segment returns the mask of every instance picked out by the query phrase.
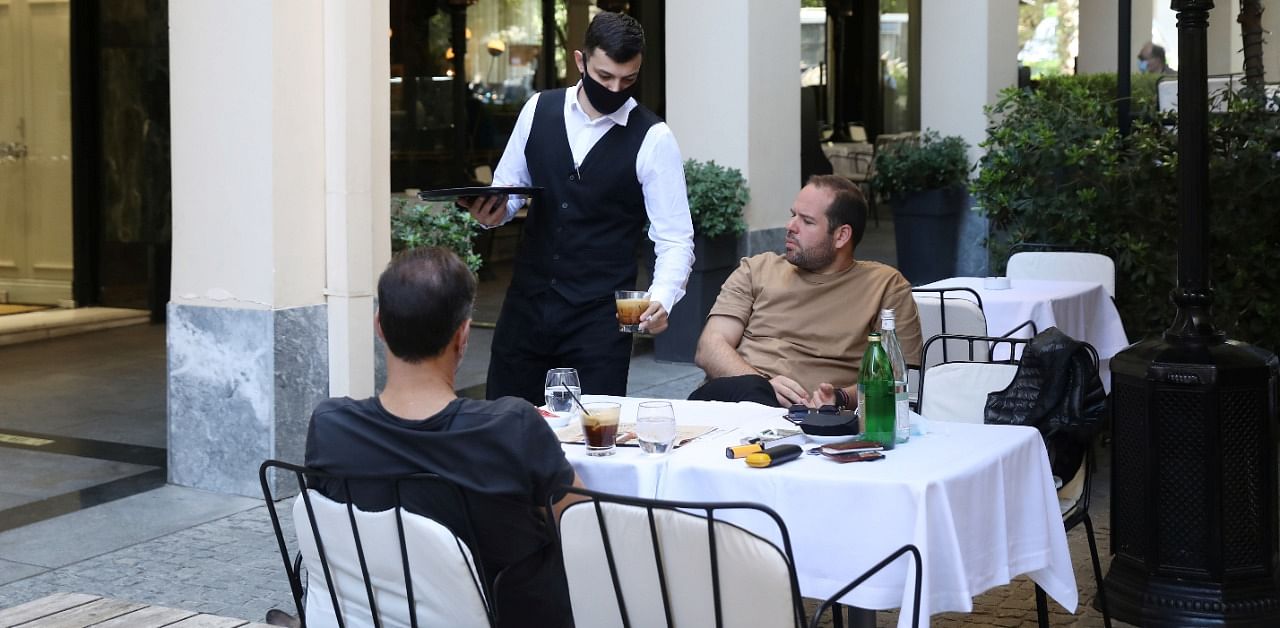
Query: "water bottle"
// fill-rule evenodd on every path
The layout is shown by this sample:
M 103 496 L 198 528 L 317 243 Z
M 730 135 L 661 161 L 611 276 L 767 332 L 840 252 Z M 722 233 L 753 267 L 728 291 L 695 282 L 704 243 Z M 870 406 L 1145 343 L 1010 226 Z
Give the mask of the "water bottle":
M 888 356 L 893 369 L 895 384 L 896 436 L 896 442 L 900 444 L 908 441 L 910 434 L 910 408 L 908 394 L 908 382 L 906 361 L 896 333 L 895 311 L 891 308 L 881 310 L 881 341 Z
M 868 345 L 861 363 L 858 385 L 859 411 L 863 416 L 864 431 L 863 438 L 881 443 L 885 450 L 893 449 L 896 442 L 896 414 L 894 389 L 895 385 L 893 367 L 885 350 L 881 343 L 881 334 L 874 332 L 868 336 Z

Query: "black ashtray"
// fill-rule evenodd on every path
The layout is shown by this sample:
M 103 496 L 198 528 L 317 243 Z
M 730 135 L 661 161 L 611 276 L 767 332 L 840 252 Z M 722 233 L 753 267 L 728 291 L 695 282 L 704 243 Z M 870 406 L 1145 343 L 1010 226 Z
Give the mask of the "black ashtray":
M 786 416 L 789 420 L 797 425 L 804 433 L 816 436 L 836 436 L 855 435 L 859 433 L 857 416 L 855 410 L 839 410 L 834 406 L 829 405 L 816 409 L 797 404 L 790 407 Z

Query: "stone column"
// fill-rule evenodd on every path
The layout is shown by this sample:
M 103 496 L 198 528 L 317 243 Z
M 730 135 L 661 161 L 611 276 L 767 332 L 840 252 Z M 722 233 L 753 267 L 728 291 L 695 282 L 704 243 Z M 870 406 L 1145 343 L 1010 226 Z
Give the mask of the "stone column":
M 961 135 L 971 146 L 971 156 L 976 159 L 979 143 L 985 139 L 986 121 L 982 108 L 997 101 L 999 90 L 1017 84 L 1017 0 L 971 0 L 964 2 L 949 0 L 923 0 L 921 20 L 921 124 L 923 128 L 937 130 L 944 135 Z
M 169 406 L 169 480 L 175 484 L 250 496 L 260 495 L 256 468 L 266 457 L 301 462 L 306 425 L 312 407 L 334 390 L 360 395 L 372 390 L 372 374 L 351 375 L 372 363 L 370 279 L 377 257 L 384 259 L 387 212 L 387 7 L 377 3 L 361 17 L 334 0 L 322 4 L 303 0 L 190 0 L 170 4 L 173 201 L 173 271 L 168 323 Z
M 685 157 L 712 161 L 741 170 L 749 183 L 751 200 L 745 211 L 749 229 L 746 253 L 779 249 L 789 208 L 800 187 L 799 1 L 795 0 L 704 0 L 682 4 L 679 11 L 666 12 L 667 118 Z
M 1280 47 L 1271 42 L 1280 32 L 1280 7 L 1272 3 L 1267 3 L 1262 17 L 1263 27 L 1266 31 L 1263 49 L 1265 74 L 1267 82 L 1280 82 Z
M 390 257 L 389 188 L 390 121 L 389 83 L 388 4 L 380 2 L 370 4 L 345 0 L 324 0 L 324 59 L 325 63 L 324 100 L 326 251 L 330 396 L 367 397 L 374 393 L 374 344 L 373 321 L 376 278 Z
M 1115 72 L 1117 68 L 1118 18 L 1117 0 L 1079 0 L 1079 48 L 1077 69 L 1080 74 Z M 1154 2 L 1164 0 L 1132 0 L 1132 19 L 1130 33 L 1130 70 L 1137 73 L 1137 55 L 1146 42 L 1152 40 L 1152 26 Z
M 1017 84 L 1017 0 L 971 0 L 964 2 L 949 0 L 922 0 L 921 17 L 921 129 L 934 129 L 944 136 L 955 135 L 962 136 L 970 146 L 970 159 L 975 162 L 981 153 L 978 145 L 985 140 L 987 121 L 983 108 L 997 101 L 1000 90 Z M 985 246 L 987 220 L 975 212 L 966 212 L 962 217 L 958 235 L 956 270 L 957 274 L 984 276 L 988 271 L 988 258 Z
M 1208 54 L 1207 59 L 1209 76 L 1243 73 L 1243 44 L 1240 25 L 1236 20 L 1240 6 L 1240 0 L 1215 0 L 1213 8 L 1210 12 L 1207 39 Z M 1273 9 L 1272 3 L 1267 3 L 1268 8 Z M 1214 98 L 1211 92 L 1210 99 Z

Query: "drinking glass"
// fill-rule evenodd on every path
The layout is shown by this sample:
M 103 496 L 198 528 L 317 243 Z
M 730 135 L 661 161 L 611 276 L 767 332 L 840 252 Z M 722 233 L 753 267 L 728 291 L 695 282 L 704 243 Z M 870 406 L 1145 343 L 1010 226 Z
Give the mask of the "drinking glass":
M 639 331 L 640 317 L 650 305 L 650 296 L 644 291 L 615 291 L 615 299 L 618 319 L 621 332 L 634 333 Z
M 547 409 L 558 417 L 553 427 L 562 427 L 567 425 L 578 416 L 579 411 L 573 397 L 581 398 L 581 389 L 577 372 L 575 368 L 554 368 L 547 371 L 545 382 L 544 393 Z
M 646 401 L 640 403 L 637 410 L 636 427 L 636 432 L 641 449 L 647 454 L 656 455 L 661 455 L 670 451 L 676 438 L 676 424 L 673 407 L 669 401 Z
M 621 404 L 616 402 L 589 402 L 584 404 L 585 412 L 581 413 L 581 419 L 587 456 L 607 456 L 613 454 L 619 425 Z

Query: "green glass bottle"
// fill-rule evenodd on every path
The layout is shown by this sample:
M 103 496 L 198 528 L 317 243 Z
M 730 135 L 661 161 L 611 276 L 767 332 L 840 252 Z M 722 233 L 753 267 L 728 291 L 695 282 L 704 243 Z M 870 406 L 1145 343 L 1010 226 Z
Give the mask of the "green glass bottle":
M 881 343 L 880 333 L 872 332 L 868 338 L 868 345 L 862 359 L 858 383 L 859 411 L 862 416 L 864 428 L 863 438 L 881 443 L 886 451 L 893 449 L 896 442 L 896 418 L 895 381 L 892 364 L 887 353 Z

